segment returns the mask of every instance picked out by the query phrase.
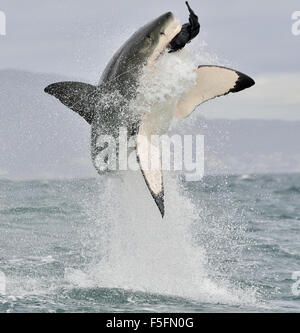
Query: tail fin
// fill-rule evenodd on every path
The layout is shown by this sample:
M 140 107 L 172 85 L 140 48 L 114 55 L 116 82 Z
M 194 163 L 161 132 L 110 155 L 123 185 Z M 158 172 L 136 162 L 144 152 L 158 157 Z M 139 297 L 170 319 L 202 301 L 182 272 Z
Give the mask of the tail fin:
M 90 125 L 93 118 L 97 95 L 98 95 L 99 89 L 98 87 L 89 84 L 78 82 L 57 82 L 59 83 L 54 83 L 48 86 L 44 89 L 45 92 L 57 98 L 62 103 L 84 118 Z

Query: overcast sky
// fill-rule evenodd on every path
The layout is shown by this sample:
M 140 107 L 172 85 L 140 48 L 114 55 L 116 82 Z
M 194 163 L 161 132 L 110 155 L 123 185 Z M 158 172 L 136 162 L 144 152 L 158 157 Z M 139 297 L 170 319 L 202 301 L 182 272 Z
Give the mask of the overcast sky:
M 7 36 L 0 36 L 0 69 L 12 68 L 45 73 L 53 73 L 80 78 L 92 82 L 97 82 L 103 69 L 115 50 L 133 31 L 153 18 L 167 11 L 172 11 L 184 24 L 188 17 L 186 8 L 183 0 L 128 0 L 124 1 L 118 0 L 53 0 L 49 1 L 33 0 L 1 0 L 0 10 L 5 12 L 7 24 Z M 197 47 L 206 43 L 205 52 L 218 56 L 220 62 L 232 64 L 235 68 L 252 76 L 258 82 L 255 87 L 237 96 L 230 97 L 217 104 L 210 103 L 203 111 L 206 116 L 229 118 L 272 118 L 291 120 L 300 119 L 300 59 L 300 36 L 296 37 L 291 32 L 293 11 L 300 10 L 299 0 L 276 1 L 272 0 L 243 0 L 190 0 L 190 4 L 199 17 L 201 25 L 201 34 L 193 43 L 193 47 L 197 52 Z

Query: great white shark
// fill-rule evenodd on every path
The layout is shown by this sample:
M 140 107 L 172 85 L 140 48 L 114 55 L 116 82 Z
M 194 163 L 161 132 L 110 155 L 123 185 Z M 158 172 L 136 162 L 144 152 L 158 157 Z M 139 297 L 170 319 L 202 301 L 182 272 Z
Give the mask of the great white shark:
M 161 167 L 161 161 L 157 168 L 148 170 L 148 150 L 146 146 L 147 142 L 151 145 L 151 136 L 155 134 L 161 134 L 167 131 L 174 117 L 184 118 L 190 115 L 197 106 L 213 98 L 241 91 L 254 85 L 254 80 L 241 72 L 228 68 L 203 64 L 194 70 L 197 75 L 196 83 L 180 97 L 173 109 L 162 110 L 153 108 L 153 112 L 142 113 L 133 113 L 130 107 L 131 103 L 137 99 L 137 92 L 143 72 L 146 68 L 151 70 L 152 67 L 164 51 L 175 52 L 181 49 L 198 34 L 200 27 L 197 17 L 187 3 L 190 14 L 189 23 L 182 26 L 172 13 L 168 12 L 153 20 L 136 31 L 120 48 L 114 55 L 106 67 L 97 86 L 79 82 L 60 82 L 49 85 L 45 88 L 45 92 L 56 97 L 61 102 L 84 118 L 91 126 L 91 155 L 94 166 L 100 175 L 104 172 L 97 162 L 97 158 L 104 147 L 99 146 L 98 137 L 108 135 L 118 138 L 120 127 L 127 129 L 129 137 L 135 136 L 137 159 L 146 183 L 163 217 L 165 213 L 163 179 Z M 152 157 L 160 160 L 160 150 L 158 146 L 151 150 Z

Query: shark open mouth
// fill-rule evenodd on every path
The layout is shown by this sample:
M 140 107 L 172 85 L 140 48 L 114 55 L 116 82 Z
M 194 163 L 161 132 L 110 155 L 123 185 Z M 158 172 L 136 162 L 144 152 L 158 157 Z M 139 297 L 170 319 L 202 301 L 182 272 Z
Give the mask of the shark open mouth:
M 149 60 L 150 60 L 150 63 L 156 60 L 165 50 L 167 48 L 169 49 L 169 53 L 175 52 L 182 49 L 188 43 L 198 35 L 200 30 L 200 25 L 197 16 L 186 1 L 186 3 L 189 13 L 189 22 L 181 26 L 181 25 L 171 12 L 169 13 L 171 17 L 169 22 L 165 31 L 161 32 L 161 36 L 158 44 Z
M 164 31 L 162 32 L 161 33 L 158 43 L 149 59 L 148 60 L 148 65 L 150 65 L 157 60 L 162 53 L 167 49 L 171 42 L 180 32 L 182 27 L 178 19 L 177 19 L 172 13 L 168 24 Z

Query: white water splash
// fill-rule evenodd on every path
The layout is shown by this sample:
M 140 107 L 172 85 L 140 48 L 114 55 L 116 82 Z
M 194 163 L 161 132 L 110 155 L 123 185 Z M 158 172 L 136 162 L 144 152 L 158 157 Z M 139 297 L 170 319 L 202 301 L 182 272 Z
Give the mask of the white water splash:
M 6 291 L 6 277 L 4 273 L 0 271 L 0 295 L 5 295 Z
M 169 104 L 174 105 L 180 97 L 194 85 L 196 84 L 197 75 L 195 71 L 197 67 L 191 57 L 189 57 L 187 50 L 176 53 L 170 53 L 172 54 L 165 53 L 152 65 L 144 68 L 137 91 L 137 98 L 131 104 L 132 109 L 137 111 L 150 112 L 152 108 L 159 104 Z
M 226 280 L 216 281 L 210 276 L 206 268 L 207 256 L 204 250 L 192 240 L 192 226 L 199 218 L 191 201 L 182 194 L 175 179 L 165 176 L 166 197 L 166 217 L 162 219 L 156 206 L 148 192 L 142 176 L 138 173 L 132 172 L 124 175 L 123 180 L 118 178 L 108 179 L 98 185 L 102 187 L 98 199 L 99 205 L 89 202 L 86 207 L 90 215 L 89 223 L 85 227 L 85 237 L 84 244 L 91 260 L 84 270 L 67 269 L 65 278 L 74 285 L 85 288 L 118 288 L 149 293 L 181 297 L 206 303 L 243 304 L 255 304 L 255 296 L 252 290 L 245 290 L 229 284 Z
M 71 269 L 66 270 L 65 276 L 68 281 L 80 287 L 94 287 L 117 288 L 183 297 L 203 302 L 216 303 L 236 304 L 255 303 L 255 297 L 252 290 L 244 290 L 232 285 L 225 280 L 217 281 L 208 273 L 207 264 L 207 255 L 203 248 L 193 241 L 193 224 L 201 222 L 206 216 L 200 217 L 190 199 L 183 195 L 176 180 L 164 173 L 164 178 L 166 215 L 163 220 L 147 188 L 140 171 L 134 172 L 127 171 L 119 178 L 103 178 L 99 185 L 101 189 L 99 196 L 95 201 L 86 203 L 86 211 L 89 216 L 87 223 L 82 230 L 84 236 L 82 240 L 89 262 L 83 271 Z M 135 103 L 134 107 L 148 111 L 156 104 L 166 104 L 170 105 L 169 100 L 176 101 L 189 87 L 195 83 L 196 77 L 195 73 L 196 63 L 186 52 L 181 52 L 175 55 L 167 53 L 158 60 L 154 73 L 145 72 L 143 82 L 138 91 L 139 97 Z

